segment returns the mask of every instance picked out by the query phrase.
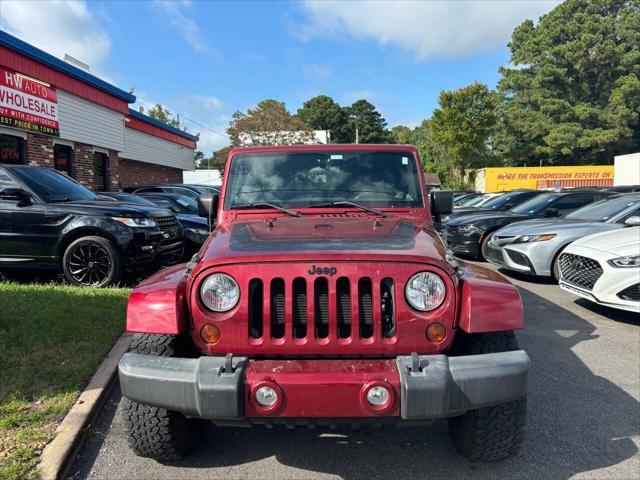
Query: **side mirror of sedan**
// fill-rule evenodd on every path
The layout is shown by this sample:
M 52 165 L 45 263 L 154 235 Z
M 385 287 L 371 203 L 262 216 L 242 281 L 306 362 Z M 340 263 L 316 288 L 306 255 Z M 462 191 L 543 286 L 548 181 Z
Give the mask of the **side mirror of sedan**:
M 555 217 L 559 216 L 559 212 L 558 209 L 554 208 L 549 208 L 545 210 L 544 215 L 547 217 Z
M 509 210 L 515 206 L 515 204 L 513 203 L 508 203 L 502 206 L 502 210 L 506 211 Z
M 31 198 L 29 194 L 24 190 L 20 188 L 6 188 L 0 191 L 0 200 L 15 201 L 18 206 L 25 206 L 29 204 Z
M 624 223 L 627 226 L 640 226 L 640 216 L 635 215 L 627 218 Z

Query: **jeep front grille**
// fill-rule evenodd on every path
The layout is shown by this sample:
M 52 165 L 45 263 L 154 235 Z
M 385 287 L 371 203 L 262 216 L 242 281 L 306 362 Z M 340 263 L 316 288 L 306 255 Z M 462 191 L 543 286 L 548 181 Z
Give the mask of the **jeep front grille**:
M 566 253 L 562 253 L 559 260 L 561 275 L 563 281 L 580 288 L 590 291 L 603 273 L 603 270 L 600 265 L 596 260 L 587 257 Z
M 374 318 L 379 318 L 381 333 L 383 338 L 391 338 L 395 335 L 396 327 L 395 323 L 394 286 L 392 278 L 384 278 L 378 286 L 369 278 L 364 277 L 352 282 L 348 277 L 319 277 L 310 281 L 300 276 L 289 282 L 282 278 L 275 278 L 268 282 L 269 291 L 265 294 L 265 283 L 260 279 L 253 279 L 249 281 L 248 304 L 248 336 L 253 339 L 261 339 L 266 333 L 273 339 L 283 339 L 288 329 L 287 322 L 291 322 L 291 334 L 294 339 L 304 339 L 311 335 L 317 339 L 328 339 L 334 336 L 339 339 L 358 338 L 371 340 L 374 336 Z M 374 295 L 381 300 L 377 307 L 381 310 L 378 316 L 374 314 Z M 264 317 L 265 311 L 268 315 L 266 323 Z M 265 295 L 270 296 L 265 304 Z M 354 320 L 359 325 L 354 328 Z

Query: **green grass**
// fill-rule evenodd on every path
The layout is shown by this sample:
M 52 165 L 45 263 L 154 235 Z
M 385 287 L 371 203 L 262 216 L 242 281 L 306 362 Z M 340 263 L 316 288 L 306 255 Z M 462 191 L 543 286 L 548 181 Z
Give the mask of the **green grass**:
M 124 328 L 126 300 L 129 289 L 87 289 L 51 284 L 41 285 L 0 282 L 0 480 L 38 478 L 36 467 L 39 454 L 53 435 L 55 429 Z

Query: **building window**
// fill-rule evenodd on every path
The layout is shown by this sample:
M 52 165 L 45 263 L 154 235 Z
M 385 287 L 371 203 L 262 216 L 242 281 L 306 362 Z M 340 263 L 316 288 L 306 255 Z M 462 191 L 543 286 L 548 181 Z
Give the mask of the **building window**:
M 71 176 L 73 175 L 73 150 L 71 146 L 65 145 L 56 144 L 54 147 L 54 168 L 59 171 L 63 172 Z
M 0 134 L 0 163 L 11 164 L 25 164 L 24 139 L 20 137 L 2 134 Z
M 108 155 L 100 152 L 94 152 L 93 155 L 94 186 L 95 191 L 109 191 L 109 183 L 108 178 L 109 174 L 108 169 Z

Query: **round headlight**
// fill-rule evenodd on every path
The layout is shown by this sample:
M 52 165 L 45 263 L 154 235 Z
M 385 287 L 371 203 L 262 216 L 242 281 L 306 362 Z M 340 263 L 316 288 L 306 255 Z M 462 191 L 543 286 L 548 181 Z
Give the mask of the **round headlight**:
M 203 303 L 211 310 L 217 312 L 225 312 L 233 308 L 238 302 L 240 295 L 240 290 L 236 281 L 229 275 L 222 273 L 214 273 L 207 278 L 203 283 L 200 289 L 200 296 Z
M 421 311 L 429 311 L 434 309 L 441 305 L 445 298 L 446 290 L 443 280 L 436 274 L 431 272 L 421 272 L 412 276 L 409 280 L 406 286 L 405 291 L 406 298 L 409 304 L 414 308 Z

